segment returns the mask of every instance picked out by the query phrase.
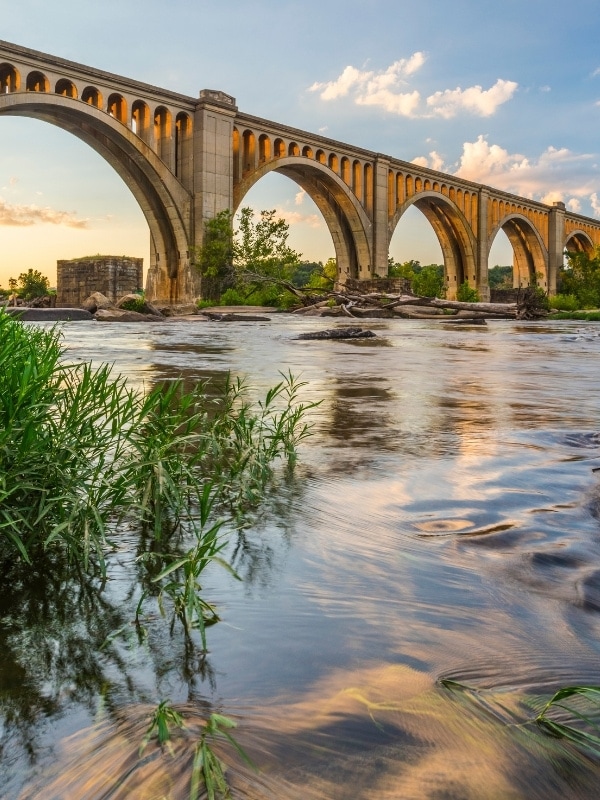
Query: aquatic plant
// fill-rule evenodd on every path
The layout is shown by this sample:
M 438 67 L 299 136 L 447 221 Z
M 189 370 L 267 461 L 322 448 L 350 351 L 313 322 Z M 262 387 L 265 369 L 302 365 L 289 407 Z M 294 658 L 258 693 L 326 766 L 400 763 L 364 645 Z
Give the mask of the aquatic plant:
M 545 731 L 559 738 L 564 738 L 594 751 L 600 755 L 600 723 L 598 719 L 600 708 L 600 686 L 566 686 L 557 691 L 545 705 L 536 717 L 535 722 Z M 552 711 L 559 709 L 568 713 L 568 721 L 562 721 L 552 716 Z M 564 700 L 573 700 L 573 703 L 565 704 Z
M 239 523 L 245 512 L 260 503 L 278 460 L 290 468 L 295 464 L 298 443 L 310 432 L 304 416 L 313 405 L 297 401 L 301 384 L 289 373 L 258 402 L 248 400 L 249 390 L 241 380 L 228 378 L 219 392 L 200 383 L 188 390 L 180 379 L 144 392 L 132 389 L 106 365 L 95 368 L 90 363 L 68 362 L 58 331 L 25 325 L 0 310 L 0 557 L 7 562 L 16 561 L 53 571 L 67 560 L 78 570 L 107 576 L 107 556 L 124 522 L 140 531 L 139 563 L 147 567 L 150 584 L 155 586 L 160 610 L 182 623 L 187 638 L 195 630 L 199 632 L 202 648 L 206 652 L 206 627 L 219 619 L 214 607 L 202 597 L 201 573 L 213 562 L 237 575 L 221 554 L 228 542 L 223 532 L 225 518 Z M 236 725 L 225 716 L 211 714 L 195 749 L 191 796 L 196 798 L 202 781 L 210 799 L 229 795 L 223 766 L 210 747 L 212 739 L 224 739 L 248 760 L 228 730 Z M 169 742 L 172 728 L 185 726 L 182 716 L 165 700 L 156 707 L 139 751 L 156 735 L 161 746 Z M 147 589 L 138 601 L 136 621 L 148 596 Z

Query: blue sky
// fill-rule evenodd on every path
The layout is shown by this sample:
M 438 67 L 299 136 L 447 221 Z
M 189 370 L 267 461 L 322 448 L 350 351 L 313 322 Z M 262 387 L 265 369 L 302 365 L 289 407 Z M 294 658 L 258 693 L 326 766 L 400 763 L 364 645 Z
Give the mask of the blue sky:
M 3 15 L 0 37 L 8 41 L 193 96 L 204 88 L 221 89 L 235 97 L 240 110 L 304 129 L 541 200 L 563 200 L 573 211 L 600 218 L 600 5 L 597 0 L 508 0 L 488 5 L 475 0 L 404 0 L 271 2 L 165 0 L 62 0 L 58 5 L 39 0 L 21 0 L 10 15 Z M 132 195 L 109 165 L 72 135 L 39 121 L 0 116 L 0 286 L 31 266 L 55 279 L 56 260 L 103 252 L 148 257 L 148 229 Z M 290 243 L 308 259 L 325 260 L 334 254 L 331 238 L 317 209 L 292 181 L 272 173 L 253 187 L 244 204 L 276 209 L 291 223 Z M 414 209 L 401 222 L 392 240 L 391 253 L 399 260 L 441 261 L 441 250 L 423 217 Z M 498 234 L 489 263 L 511 263 L 511 249 L 503 234 Z

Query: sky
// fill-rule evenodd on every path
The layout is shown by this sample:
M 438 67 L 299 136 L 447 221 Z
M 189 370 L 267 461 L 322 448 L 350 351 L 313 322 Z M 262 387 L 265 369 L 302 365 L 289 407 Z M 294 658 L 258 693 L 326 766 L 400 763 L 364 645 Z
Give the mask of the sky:
M 475 0 L 337 0 L 204 2 L 200 0 L 60 0 L 21 0 L 2 16 L 1 39 L 194 97 L 204 88 L 219 89 L 235 97 L 239 110 L 545 202 L 562 201 L 573 211 L 600 219 L 600 3 L 596 0 L 508 0 L 490 4 Z M 73 135 L 40 120 L 0 116 L 0 287 L 29 268 L 38 269 L 55 284 L 57 260 L 101 253 L 142 257 L 148 266 L 149 230 L 135 199 L 110 165 Z M 290 244 L 307 260 L 324 261 L 334 255 L 333 242 L 317 207 L 290 179 L 271 173 L 254 186 L 241 204 L 275 210 L 290 223 Z M 442 262 L 441 250 L 431 227 L 415 208 L 399 221 L 389 252 L 398 261 Z M 503 232 L 498 233 L 490 257 L 490 265 L 512 263 L 512 250 Z

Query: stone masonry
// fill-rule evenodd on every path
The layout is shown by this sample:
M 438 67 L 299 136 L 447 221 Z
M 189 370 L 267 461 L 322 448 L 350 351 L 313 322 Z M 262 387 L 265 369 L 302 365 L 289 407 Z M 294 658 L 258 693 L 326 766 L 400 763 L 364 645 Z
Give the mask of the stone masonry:
M 78 259 L 57 261 L 57 306 L 71 308 L 80 307 L 85 299 L 94 292 L 100 292 L 115 303 L 123 295 L 143 290 L 143 259 L 123 256 L 104 256 L 98 255 Z

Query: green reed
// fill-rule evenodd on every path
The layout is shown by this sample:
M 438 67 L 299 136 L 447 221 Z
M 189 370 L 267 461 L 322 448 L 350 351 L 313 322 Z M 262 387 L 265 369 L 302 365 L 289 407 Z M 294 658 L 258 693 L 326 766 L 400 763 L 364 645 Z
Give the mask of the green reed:
M 106 575 L 106 557 L 124 522 L 140 529 L 139 563 L 146 567 L 162 613 L 180 621 L 188 638 L 196 630 L 206 653 L 206 627 L 219 619 L 215 608 L 202 595 L 201 575 L 209 564 L 216 563 L 238 577 L 222 554 L 227 545 L 224 521 L 240 523 L 248 510 L 260 504 L 278 461 L 293 468 L 298 444 L 311 432 L 304 416 L 315 404 L 298 402 L 302 385 L 289 373 L 256 404 L 248 400 L 249 391 L 242 381 L 227 378 L 220 394 L 209 393 L 204 383 L 187 390 L 180 379 L 145 392 L 130 389 L 122 377 L 114 377 L 109 366 L 92 367 L 89 363 L 69 363 L 58 332 L 25 325 L 0 310 L 0 557 L 54 570 L 63 556 L 77 568 Z M 196 747 L 193 763 L 191 797 L 196 799 L 202 782 L 210 800 L 229 796 L 224 767 L 212 750 L 211 742 L 219 738 L 231 744 L 244 759 L 248 759 L 229 731 L 236 723 L 218 714 L 210 714 Z M 168 743 L 172 728 L 184 726 L 183 718 L 164 700 L 155 710 L 140 750 L 156 735 L 161 745 Z M 150 593 L 147 587 L 137 605 L 136 622 Z

